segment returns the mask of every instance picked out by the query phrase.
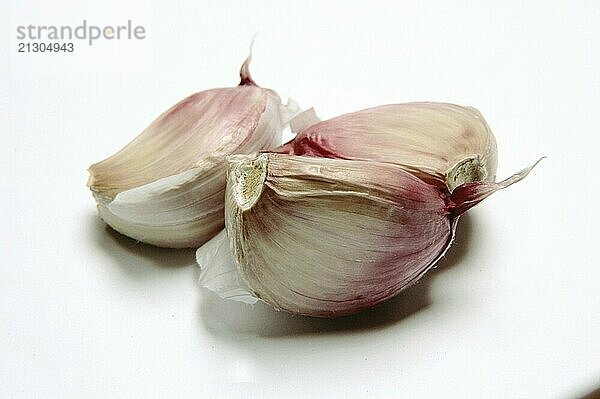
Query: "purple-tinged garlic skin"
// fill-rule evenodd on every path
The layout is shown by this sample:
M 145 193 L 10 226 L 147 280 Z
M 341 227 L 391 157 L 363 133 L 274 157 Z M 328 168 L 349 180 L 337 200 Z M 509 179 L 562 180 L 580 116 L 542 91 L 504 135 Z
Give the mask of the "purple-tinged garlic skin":
M 434 265 L 451 245 L 459 216 L 494 192 L 523 179 L 532 168 L 526 169 L 500 183 L 488 182 L 466 183 L 457 187 L 451 194 L 414 176 L 398 165 L 388 163 L 264 153 L 259 155 L 230 157 L 226 198 L 226 228 L 239 276 L 233 276 L 232 262 L 224 261 L 225 272 L 243 282 L 235 295 L 246 289 L 250 294 L 279 309 L 298 314 L 320 317 L 336 317 L 356 313 L 392 297 L 415 282 Z M 235 292 L 224 280 L 218 280 L 219 270 L 211 270 L 211 278 L 204 278 L 203 285 L 218 292 Z M 198 258 L 205 274 L 207 254 L 200 248 Z M 227 293 L 222 297 L 233 297 Z
M 89 185 L 92 190 L 113 197 L 118 193 L 153 182 L 159 179 L 181 173 L 197 166 L 206 161 L 199 159 L 197 152 L 187 151 L 186 147 L 195 148 L 206 154 L 203 158 L 241 148 L 250 140 L 249 132 L 255 129 L 266 105 L 267 91 L 254 86 L 238 86 L 240 87 L 207 90 L 191 95 L 170 108 L 155 120 L 136 138 L 115 154 L 104 160 L 90 166 L 90 176 Z M 272 144 L 276 139 L 265 137 L 266 145 Z M 177 162 L 173 162 L 172 154 L 179 154 Z
M 325 121 L 319 121 L 311 109 L 297 116 L 291 123 L 292 127 L 298 124 L 297 137 L 273 152 L 322 157 L 387 162 L 397 164 L 421 179 L 451 192 L 456 186 L 466 182 L 495 180 L 497 164 L 497 145 L 491 130 L 480 112 L 474 108 L 444 103 L 424 102 L 380 106 L 342 115 Z
M 294 111 L 295 104 L 284 106 L 275 91 L 258 87 L 248 73 L 249 58 L 243 65 L 240 72 L 241 82 L 237 87 L 206 90 L 187 97 L 162 114 L 131 142 L 112 156 L 91 166 L 88 184 L 97 202 L 100 215 L 114 229 L 137 240 L 158 246 L 175 248 L 200 246 L 224 227 L 224 196 L 228 155 L 249 153 L 272 148 L 280 144 L 283 127 Z

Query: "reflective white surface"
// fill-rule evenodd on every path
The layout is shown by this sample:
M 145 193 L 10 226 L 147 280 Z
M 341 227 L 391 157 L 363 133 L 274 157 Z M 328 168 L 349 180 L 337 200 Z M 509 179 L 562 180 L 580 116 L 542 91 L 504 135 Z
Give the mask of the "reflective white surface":
M 597 249 L 600 236 L 597 181 L 600 115 L 599 9 L 594 2 L 507 2 L 488 5 L 469 2 L 368 3 L 354 2 L 225 2 L 187 5 L 117 2 L 56 4 L 28 1 L 11 3 L 2 19 L 0 108 L 2 112 L 0 248 L 0 397 L 223 397 L 457 397 L 505 398 L 576 397 L 600 388 L 600 264 Z M 535 161 L 541 155 L 548 156 L 525 181 L 494 195 L 460 220 L 456 243 L 445 258 L 414 287 L 371 311 L 338 320 L 311 319 L 274 312 L 266 306 L 227 303 L 198 288 L 193 250 L 163 250 L 137 243 L 112 232 L 97 218 L 92 197 L 85 187 L 87 166 L 119 149 L 169 106 L 194 91 L 237 84 L 237 71 L 257 31 L 252 70 L 255 81 L 316 110 L 322 119 L 384 103 L 422 100 L 445 101 L 478 107 L 498 138 L 500 179 Z M 147 38 L 140 42 L 97 42 L 92 47 L 78 43 L 73 54 L 18 54 L 15 28 L 27 24 L 79 24 L 83 18 L 94 24 L 119 24 L 130 19 L 146 27 Z

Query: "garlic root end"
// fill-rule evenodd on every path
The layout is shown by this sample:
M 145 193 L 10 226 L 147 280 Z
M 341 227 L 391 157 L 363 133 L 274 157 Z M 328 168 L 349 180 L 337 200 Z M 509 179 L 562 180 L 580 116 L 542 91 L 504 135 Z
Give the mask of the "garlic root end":
M 244 211 L 250 209 L 260 197 L 262 193 L 267 172 L 268 157 L 264 154 L 258 155 L 235 155 L 228 158 L 231 165 L 230 173 L 233 174 L 233 192 L 234 198 L 239 207 Z
M 447 187 L 450 193 L 457 187 L 463 184 L 484 181 L 487 177 L 487 172 L 479 156 L 472 156 L 461 161 L 454 166 L 447 172 L 445 178 Z
M 448 208 L 449 212 L 455 216 L 459 216 L 488 197 L 496 192 L 524 179 L 539 162 L 546 157 L 540 157 L 533 165 L 522 170 L 514 174 L 508 178 L 500 182 L 489 182 L 481 181 L 479 182 L 465 183 L 455 188 L 450 197 Z

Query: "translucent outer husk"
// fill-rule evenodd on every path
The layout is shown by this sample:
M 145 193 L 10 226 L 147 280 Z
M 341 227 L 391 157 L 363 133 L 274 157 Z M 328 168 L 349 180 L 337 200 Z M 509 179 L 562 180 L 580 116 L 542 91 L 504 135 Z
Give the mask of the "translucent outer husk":
M 322 317 L 335 317 L 355 313 L 388 299 L 415 282 L 445 253 L 452 241 L 457 220 L 460 215 L 494 192 L 523 179 L 532 168 L 526 169 L 499 183 L 489 182 L 466 183 L 459 186 L 450 194 L 421 180 L 397 165 L 388 163 L 270 154 L 231 157 L 226 196 L 226 237 L 223 233 L 198 251 L 197 256 L 202 269 L 201 283 L 224 297 L 251 303 L 253 298 L 259 298 L 277 308 L 294 313 Z
M 172 107 L 160 116 L 137 137 L 116 154 L 91 166 L 88 184 L 97 202 L 100 215 L 114 229 L 140 241 L 163 247 L 195 247 L 201 245 L 223 228 L 224 195 L 228 155 L 270 149 L 280 144 L 283 127 L 297 109 L 295 104 L 282 105 L 279 96 L 271 90 L 256 86 L 248 73 L 249 58 L 241 68 L 241 84 L 236 87 L 207 90 L 192 95 Z
M 323 157 L 395 163 L 425 181 L 451 191 L 461 183 L 479 181 L 494 181 L 496 176 L 497 160 L 496 142 L 491 130 L 480 112 L 474 108 L 444 103 L 417 102 L 380 106 L 342 115 L 325 121 L 319 121 L 313 110 L 308 110 L 293 119 L 290 126 L 298 133 L 295 138 L 273 152 Z

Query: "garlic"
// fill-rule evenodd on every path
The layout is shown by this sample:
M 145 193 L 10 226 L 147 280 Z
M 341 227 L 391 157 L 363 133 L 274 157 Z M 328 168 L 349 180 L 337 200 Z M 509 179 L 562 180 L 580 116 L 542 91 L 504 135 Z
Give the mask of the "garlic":
M 280 144 L 283 127 L 299 109 L 291 99 L 285 106 L 274 91 L 258 87 L 251 78 L 248 68 L 251 56 L 247 58 L 240 71 L 241 83 L 236 87 L 207 90 L 192 95 L 179 102 L 157 118 L 135 139 L 114 155 L 91 166 L 88 184 L 96 200 L 101 217 L 114 229 L 137 240 L 163 247 L 192 247 L 201 245 L 224 227 L 223 213 L 227 163 L 225 158 L 231 154 L 252 152 L 269 149 Z
M 355 313 L 388 299 L 415 282 L 442 257 L 451 244 L 459 216 L 494 192 L 523 179 L 535 165 L 522 171 L 499 183 L 483 181 L 459 185 L 449 194 L 436 186 L 427 183 L 395 164 L 370 161 L 336 159 L 266 153 L 257 155 L 240 155 L 229 157 L 230 165 L 226 195 L 226 235 L 222 233 L 196 252 L 201 269 L 201 284 L 225 298 L 241 300 L 250 304 L 256 297 L 278 309 L 298 314 L 322 317 L 335 317 Z
M 423 180 L 447 189 L 450 193 L 454 188 L 465 182 L 495 181 L 497 162 L 497 151 L 495 139 L 483 116 L 475 108 L 443 103 L 422 102 L 380 106 L 343 115 L 321 122 L 311 109 L 295 117 L 290 123 L 293 130 L 298 133 L 294 139 L 274 152 L 335 158 L 371 160 L 396 163 Z

